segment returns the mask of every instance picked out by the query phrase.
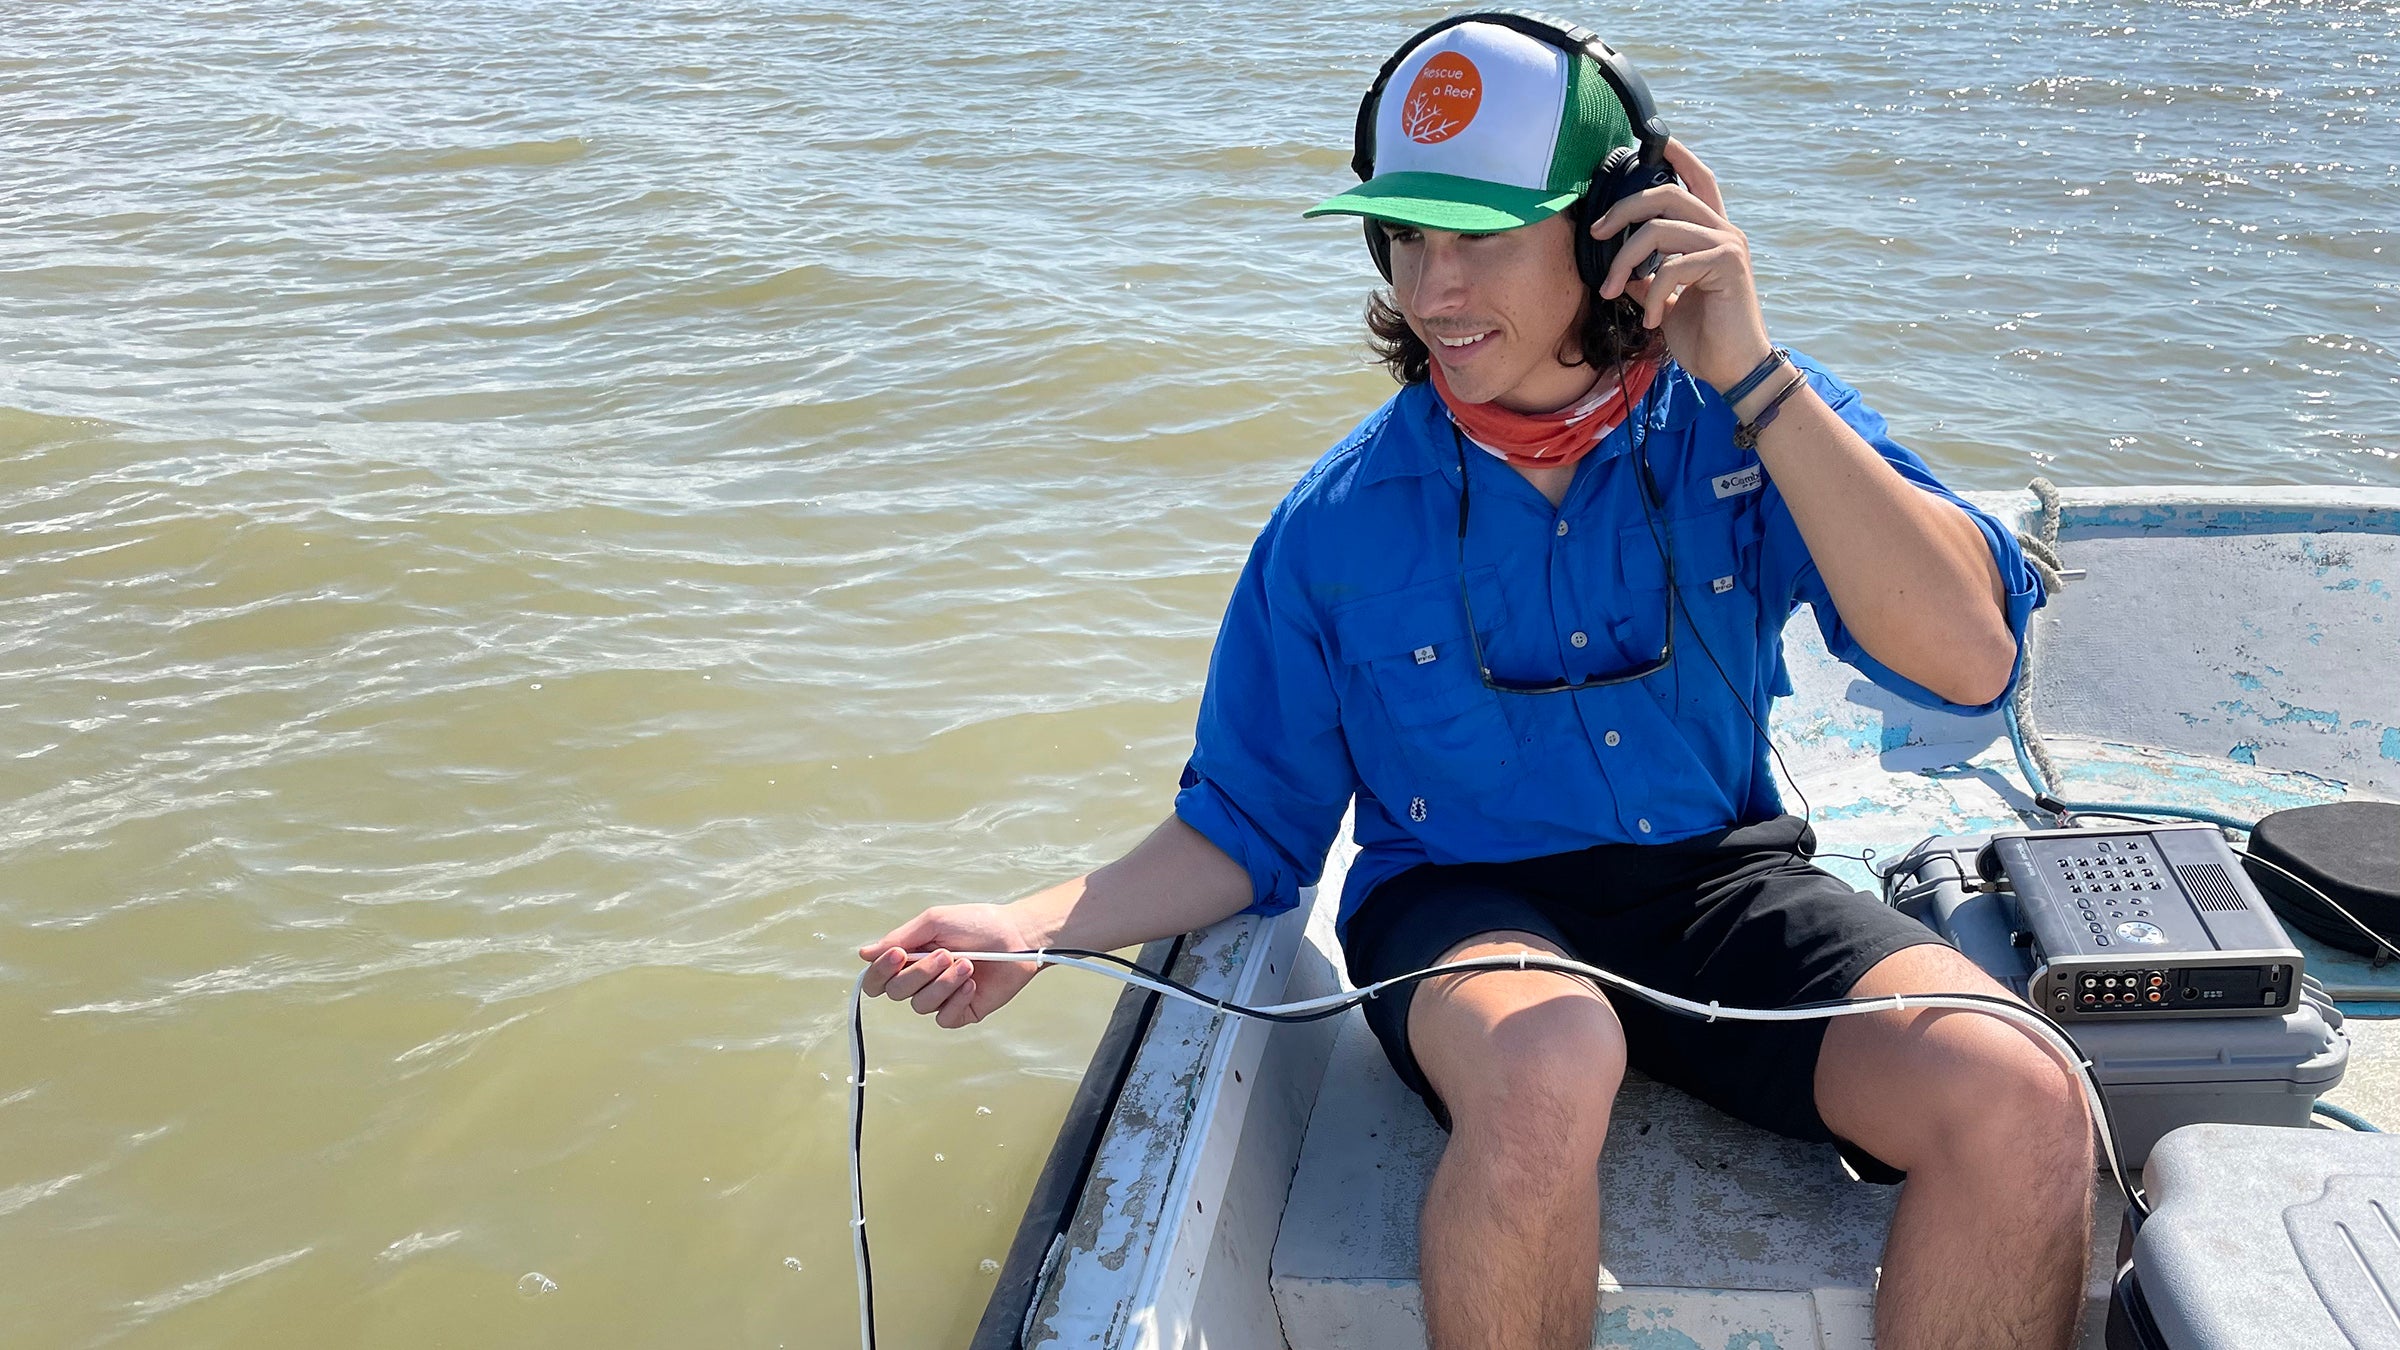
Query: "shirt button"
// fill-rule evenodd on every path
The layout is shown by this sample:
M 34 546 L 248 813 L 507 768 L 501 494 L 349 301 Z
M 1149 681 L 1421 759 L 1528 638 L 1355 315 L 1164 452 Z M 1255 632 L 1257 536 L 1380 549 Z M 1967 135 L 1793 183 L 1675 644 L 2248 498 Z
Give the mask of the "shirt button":
M 1607 746 L 1614 747 L 1620 743 L 1620 734 L 1614 730 L 1608 730 L 1604 736 L 1604 741 Z
M 1570 526 L 1565 520 L 1561 520 L 1556 523 L 1555 531 L 1556 535 L 1561 537 L 1566 536 L 1569 532 Z
M 1640 832 L 1647 834 L 1652 832 L 1652 825 L 1647 818 L 1642 818 L 1637 821 L 1637 827 Z
M 1579 630 L 1571 633 L 1570 638 L 1571 645 L 1579 649 L 1585 647 L 1589 641 L 1585 632 Z

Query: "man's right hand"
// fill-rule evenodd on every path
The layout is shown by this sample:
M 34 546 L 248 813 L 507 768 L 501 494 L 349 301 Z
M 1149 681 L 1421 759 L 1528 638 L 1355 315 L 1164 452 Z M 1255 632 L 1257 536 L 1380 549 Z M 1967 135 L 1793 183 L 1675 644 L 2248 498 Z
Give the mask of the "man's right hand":
M 908 1001 L 916 1012 L 933 1014 L 939 1027 L 956 1028 L 974 1024 L 1010 1001 L 1041 968 L 1031 962 L 988 963 L 980 967 L 951 953 L 956 950 L 998 952 L 1034 950 L 1045 944 L 1044 935 L 1033 931 L 1014 905 L 972 904 L 930 908 L 858 952 L 870 964 L 864 983 L 864 994 Z
M 1094 872 L 1006 904 L 963 904 L 930 908 L 858 952 L 869 963 L 863 993 L 908 1001 L 917 1012 L 934 1014 L 938 1025 L 951 1029 L 976 1023 L 1011 1000 L 1041 968 L 1029 962 L 991 962 L 979 966 L 953 956 L 956 951 L 1019 952 L 1059 946 L 1114 951 L 1167 935 L 1199 929 L 1241 911 L 1251 901 L 1252 883 L 1242 866 L 1181 820 L 1172 816 L 1126 856 Z

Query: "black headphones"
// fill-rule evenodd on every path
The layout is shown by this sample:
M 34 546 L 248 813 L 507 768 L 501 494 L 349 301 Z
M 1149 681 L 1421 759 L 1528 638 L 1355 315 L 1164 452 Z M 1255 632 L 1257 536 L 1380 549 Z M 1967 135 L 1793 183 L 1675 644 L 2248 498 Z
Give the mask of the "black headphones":
M 1593 59 L 1627 115 L 1639 144 L 1613 149 L 1596 169 L 1583 195 L 1569 208 L 1575 227 L 1575 257 L 1579 273 L 1588 288 L 1599 288 L 1633 226 L 1607 239 L 1593 239 L 1589 227 L 1615 202 L 1646 189 L 1681 182 L 1664 157 L 1670 130 L 1656 108 L 1645 80 L 1626 59 L 1588 29 L 1533 12 L 1506 8 L 1458 13 L 1434 23 L 1404 43 L 1382 66 L 1359 106 L 1352 170 L 1363 183 L 1374 175 L 1376 121 L 1382 92 L 1403 58 L 1435 34 L 1465 23 L 1480 22 L 1505 27 L 1568 53 Z M 1379 272 L 1388 283 L 1392 277 L 1389 243 L 1380 221 L 1364 220 L 1365 241 Z

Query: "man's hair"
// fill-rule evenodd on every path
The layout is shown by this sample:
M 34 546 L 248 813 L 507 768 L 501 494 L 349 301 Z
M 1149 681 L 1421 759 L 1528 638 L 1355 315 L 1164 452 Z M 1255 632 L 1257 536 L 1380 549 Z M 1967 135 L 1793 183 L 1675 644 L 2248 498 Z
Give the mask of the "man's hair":
M 1647 358 L 1663 349 L 1663 335 L 1644 327 L 1642 307 L 1623 294 L 1614 299 L 1604 299 L 1593 293 L 1577 336 L 1580 363 L 1599 369 Z M 1365 312 L 1369 349 L 1396 381 L 1406 386 L 1429 379 L 1431 355 L 1395 305 L 1388 287 L 1370 293 Z

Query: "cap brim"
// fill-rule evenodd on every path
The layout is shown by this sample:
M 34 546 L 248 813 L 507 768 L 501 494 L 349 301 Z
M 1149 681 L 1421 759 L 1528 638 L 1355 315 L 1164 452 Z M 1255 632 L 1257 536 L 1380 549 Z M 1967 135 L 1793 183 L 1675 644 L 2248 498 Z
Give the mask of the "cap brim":
M 1398 172 L 1380 175 L 1303 212 L 1304 217 L 1338 214 L 1359 216 L 1395 224 L 1471 233 L 1495 233 L 1536 223 L 1571 205 L 1581 194 L 1581 188 L 1564 192 L 1527 188 L 1428 172 Z

